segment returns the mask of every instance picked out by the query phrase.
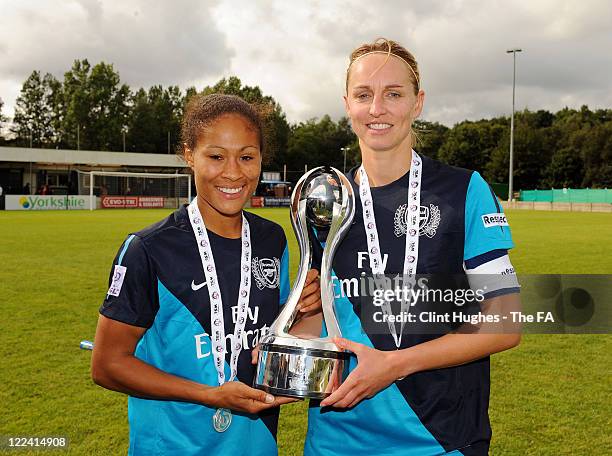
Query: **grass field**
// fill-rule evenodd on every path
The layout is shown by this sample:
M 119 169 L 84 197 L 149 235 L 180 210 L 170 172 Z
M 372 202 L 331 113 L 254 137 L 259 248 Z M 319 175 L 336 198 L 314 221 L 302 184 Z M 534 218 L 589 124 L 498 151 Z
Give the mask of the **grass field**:
M 99 306 L 107 288 L 107 276 L 116 251 L 126 235 L 162 218 L 169 211 L 155 210 L 129 211 L 116 210 L 87 212 L 0 212 L 0 401 L 0 435 L 68 435 L 71 441 L 69 453 L 77 455 L 110 455 L 126 453 L 128 438 L 126 397 L 95 386 L 89 378 L 90 351 L 79 350 L 80 339 L 93 339 Z M 493 357 L 490 413 L 494 432 L 491 455 L 612 454 L 612 362 L 612 335 L 531 335 L 524 337 L 520 347 Z M 517 247 L 511 255 L 516 269 L 522 273 L 612 274 L 612 214 L 514 211 L 507 213 Z M 306 403 L 283 407 L 279 433 L 280 455 L 300 455 L 306 428 Z M 296 246 L 285 209 L 265 209 L 256 212 L 282 224 L 286 229 L 292 252 L 292 271 L 297 268 Z M 9 454 L 30 454 L 22 451 Z

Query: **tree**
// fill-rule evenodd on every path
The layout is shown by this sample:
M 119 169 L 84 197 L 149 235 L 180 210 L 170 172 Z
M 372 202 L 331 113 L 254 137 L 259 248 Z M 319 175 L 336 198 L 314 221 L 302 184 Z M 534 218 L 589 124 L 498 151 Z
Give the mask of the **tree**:
M 198 93 L 196 88 L 192 86 L 191 86 L 186 89 L 185 94 L 183 100 L 183 110 L 191 98 L 196 95 Z
M 81 149 L 102 150 L 122 150 L 122 133 L 126 125 L 129 112 L 129 103 L 130 90 L 127 85 L 120 83 L 120 75 L 114 70 L 113 65 L 102 62 L 92 67 L 86 59 L 75 61 L 71 69 L 65 73 L 63 87 L 63 100 L 65 107 L 65 116 L 62 120 L 63 141 L 68 147 L 77 148 L 77 143 Z
M 0 132 L 2 128 L 2 124 L 7 121 L 7 118 L 2 114 L 2 110 L 4 105 L 4 102 L 1 97 L 0 100 Z
M 11 131 L 16 134 L 18 142 L 27 147 L 31 144 L 36 147 L 49 147 L 55 145 L 58 141 L 60 136 L 58 118 L 61 112 L 58 105 L 61 94 L 61 84 L 55 77 L 48 73 L 41 77 L 40 71 L 33 71 L 23 84 L 20 94 L 16 100 L 15 113 Z
M 547 165 L 543 174 L 544 178 L 542 182 L 546 188 L 579 188 L 581 184 L 583 164 L 579 151 L 571 147 L 566 147 L 556 150 L 553 154 L 551 160 Z
M 132 97 L 132 106 L 126 134 L 128 143 L 126 147 L 127 151 L 150 153 L 155 152 L 156 147 L 154 139 L 158 131 L 154 116 L 153 110 L 149 102 L 147 91 L 141 88 Z
M 325 165 L 334 166 L 342 171 L 344 164 L 344 156 L 342 148 L 347 147 L 351 148 L 347 152 L 347 170 L 359 162 L 359 150 L 357 140 L 350 127 L 348 119 L 344 117 L 336 124 L 327 114 L 320 119 L 312 119 L 293 126 L 291 130 L 287 151 L 287 165 L 291 171 L 301 172 L 306 164 L 309 168 Z
M 2 113 L 2 109 L 4 105 L 2 98 L 0 98 L 0 144 L 4 143 L 4 137 L 2 132 L 3 130 L 3 124 L 8 120 Z
M 483 172 L 490 159 L 491 154 L 494 149 L 499 143 L 505 132 L 505 128 L 501 119 L 493 119 L 493 121 L 485 120 L 481 120 L 476 122 L 466 121 L 457 124 L 446 134 L 446 138 L 439 150 L 438 159 L 446 163 L 456 166 L 472 169 Z
M 555 116 L 545 111 L 532 112 L 525 110 L 516 114 L 515 118 L 514 141 L 513 152 L 514 158 L 513 173 L 515 190 L 524 189 L 546 188 L 544 169 L 550 160 L 557 141 L 557 134 L 553 126 Z M 508 182 L 509 162 L 510 129 L 507 122 L 500 131 L 499 139 L 490 154 L 489 160 L 484 167 L 484 176 L 490 182 Z
M 449 128 L 437 122 L 432 123 L 427 121 L 417 119 L 413 124 L 413 130 L 415 130 L 417 136 L 417 140 L 414 148 L 421 154 L 436 159 L 442 146 L 446 140 L 449 130 Z
M 573 179 L 577 182 L 574 186 L 608 188 L 612 187 L 612 120 L 603 123 L 596 124 L 592 127 L 584 127 L 570 135 L 568 143 L 576 156 L 572 157 L 572 161 L 579 162 L 582 168 L 574 170 L 574 175 Z
M 132 109 L 128 123 L 127 134 L 128 150 L 136 152 L 159 153 L 167 153 L 169 147 L 170 153 L 174 153 L 179 143 L 180 129 L 184 101 L 180 89 L 176 86 L 172 86 L 165 89 L 161 86 L 154 86 L 149 89 L 148 93 L 143 89 L 138 90 L 131 98 Z
M 184 94 L 175 86 L 164 88 L 158 85 L 132 93 L 129 87 L 121 83 L 119 75 L 110 64 L 102 62 L 92 67 L 86 60 L 76 60 L 61 82 L 49 74 L 33 71 L 26 80 L 17 99 L 14 119 L 9 129 L 17 136 L 11 142 L 24 146 L 48 147 L 77 148 L 99 150 L 122 150 L 124 134 L 127 151 L 161 153 L 173 152 L 179 144 L 180 126 L 186 104 L 197 92 L 196 87 L 188 87 Z M 563 187 L 612 187 L 612 109 L 590 110 L 587 105 L 576 109 L 565 108 L 553 114 L 544 110 L 533 112 L 526 110 L 517 113 L 514 134 L 514 181 L 516 189 Z M 264 166 L 272 170 L 282 170 L 284 165 L 297 174 L 289 176 L 294 181 L 303 172 L 304 166 L 330 165 L 341 169 L 353 167 L 360 162 L 359 144 L 346 117 L 335 122 L 327 115 L 290 126 L 280 105 L 257 86 L 244 86 L 239 78 L 231 76 L 203 89 L 202 94 L 221 93 L 236 95 L 256 106 L 263 115 L 267 155 L 272 157 Z M 509 163 L 509 120 L 506 116 L 491 119 L 461 122 L 450 128 L 438 123 L 417 120 L 413 126 L 417 134 L 416 151 L 450 164 L 480 171 L 489 182 L 507 182 Z M 0 132 L 7 119 L 2 114 L 3 103 L 0 98 Z

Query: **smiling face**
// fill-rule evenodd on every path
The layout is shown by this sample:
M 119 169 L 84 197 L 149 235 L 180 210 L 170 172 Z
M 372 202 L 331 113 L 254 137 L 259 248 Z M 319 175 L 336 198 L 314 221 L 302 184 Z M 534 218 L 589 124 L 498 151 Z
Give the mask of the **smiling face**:
M 421 113 L 425 92 L 419 91 L 415 96 L 415 90 L 411 77 L 411 72 L 406 63 L 394 56 L 376 53 L 360 58 L 351 65 L 345 99 L 346 111 L 351 120 L 353 130 L 359 139 L 362 152 L 375 151 L 404 151 L 412 147 L 411 130 L 412 121 Z
M 259 132 L 253 124 L 240 114 L 225 114 L 220 116 L 201 131 L 193 150 L 185 147 L 185 159 L 193 171 L 197 191 L 198 205 L 208 225 L 225 217 L 237 217 L 256 188 L 261 170 L 261 156 Z

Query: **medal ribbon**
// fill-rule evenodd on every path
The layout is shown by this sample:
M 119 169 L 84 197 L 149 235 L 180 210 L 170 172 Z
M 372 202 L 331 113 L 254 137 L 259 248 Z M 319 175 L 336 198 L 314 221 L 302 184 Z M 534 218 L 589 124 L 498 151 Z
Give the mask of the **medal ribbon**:
M 417 269 L 419 246 L 420 200 L 422 165 L 422 161 L 416 151 L 412 150 L 412 161 L 410 171 L 408 190 L 408 202 L 406 210 L 407 220 L 405 252 L 403 270 L 404 280 L 412 287 L 415 283 L 415 277 Z M 358 170 L 360 177 L 359 190 L 363 213 L 363 222 L 365 227 L 370 263 L 374 278 L 377 282 L 385 272 L 383 264 L 370 186 L 366 171 L 362 165 Z M 399 335 L 395 323 L 386 318 L 397 348 L 400 348 L 405 321 L 401 321 Z M 385 301 L 382 306 L 383 313 L 389 316 L 392 312 L 390 303 Z M 409 303 L 405 298 L 401 300 L 401 315 L 408 311 Z
M 212 332 L 211 337 L 213 355 L 220 386 L 225 382 L 225 376 L 224 367 L 226 348 L 223 306 L 213 254 L 204 221 L 199 210 L 196 196 L 188 208 L 188 215 L 195 235 L 208 289 L 210 305 L 210 316 Z M 242 348 L 242 340 L 249 304 L 251 276 L 251 245 L 249 224 L 246 218 L 242 213 L 241 255 L 241 274 L 238 298 L 238 307 L 237 318 L 231 343 L 231 357 L 230 361 L 231 375 L 228 381 L 232 381 L 237 375 L 237 368 L 238 358 Z

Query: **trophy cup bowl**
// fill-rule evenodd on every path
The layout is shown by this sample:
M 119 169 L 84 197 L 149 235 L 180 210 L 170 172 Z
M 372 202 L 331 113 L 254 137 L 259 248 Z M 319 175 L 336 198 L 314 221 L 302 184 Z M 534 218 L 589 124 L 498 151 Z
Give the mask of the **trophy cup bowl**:
M 304 398 L 323 399 L 333 392 L 348 375 L 349 353 L 339 349 L 332 341 L 332 337 L 342 337 L 336 316 L 331 275 L 331 268 L 333 257 L 339 243 L 350 226 L 355 212 L 355 199 L 350 182 L 341 172 L 332 167 L 318 167 L 305 174 L 298 182 L 292 194 L 290 208 L 292 225 L 297 238 L 300 251 L 300 262 L 296 280 L 281 312 L 260 344 L 254 387 L 276 395 Z M 322 310 L 327 336 L 313 339 L 304 339 L 288 333 L 298 313 L 297 307 L 312 260 L 312 239 L 318 239 L 313 234 L 316 229 L 329 229 L 322 257 L 320 274 Z
M 333 207 L 334 203 L 342 204 L 339 200 L 339 191 L 337 186 L 334 181 L 330 182 L 333 178 L 328 174 L 319 174 L 312 178 L 305 189 L 306 207 L 306 214 L 307 220 L 317 228 L 330 228 L 333 216 Z

